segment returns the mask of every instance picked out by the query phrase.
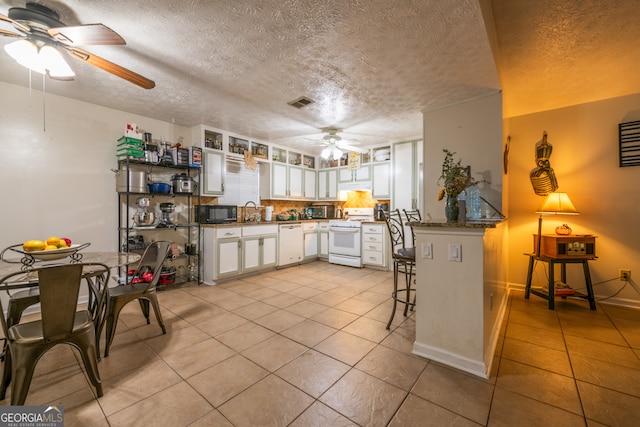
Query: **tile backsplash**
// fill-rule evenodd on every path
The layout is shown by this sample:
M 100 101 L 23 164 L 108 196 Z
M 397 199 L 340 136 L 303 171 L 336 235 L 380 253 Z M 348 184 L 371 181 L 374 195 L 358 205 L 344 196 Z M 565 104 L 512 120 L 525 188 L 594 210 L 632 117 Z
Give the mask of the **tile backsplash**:
M 293 208 L 299 213 L 305 208 L 314 204 L 333 205 L 337 208 L 364 207 L 375 207 L 375 203 L 388 203 L 390 200 L 381 200 L 371 199 L 371 191 L 348 191 L 346 194 L 346 200 L 334 201 L 306 201 L 284 200 L 260 200 L 260 214 L 263 221 L 265 217 L 265 206 L 274 206 L 273 214 L 285 213 Z M 250 208 L 251 212 L 244 212 L 244 206 L 239 206 L 238 213 L 238 220 L 243 221 L 246 214 L 252 214 L 255 212 Z M 218 201 L 216 197 L 201 197 L 201 204 L 217 204 Z M 345 198 L 343 193 L 342 197 Z

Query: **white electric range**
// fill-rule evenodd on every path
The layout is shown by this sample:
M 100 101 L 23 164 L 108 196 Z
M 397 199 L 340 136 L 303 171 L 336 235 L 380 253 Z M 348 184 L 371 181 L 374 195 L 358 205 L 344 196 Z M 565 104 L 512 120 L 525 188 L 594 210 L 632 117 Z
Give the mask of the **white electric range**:
M 331 263 L 355 267 L 363 267 L 361 252 L 362 226 L 362 222 L 369 221 L 374 221 L 374 208 L 344 208 L 345 220 L 333 220 L 329 221 L 329 262 Z

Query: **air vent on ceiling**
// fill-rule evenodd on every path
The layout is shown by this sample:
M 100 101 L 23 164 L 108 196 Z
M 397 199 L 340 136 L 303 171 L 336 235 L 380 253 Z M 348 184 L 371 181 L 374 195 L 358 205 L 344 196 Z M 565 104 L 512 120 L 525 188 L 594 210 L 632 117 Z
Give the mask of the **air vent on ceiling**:
M 314 103 L 314 101 L 304 96 L 288 103 L 290 105 L 297 108 L 301 108 L 313 103 Z

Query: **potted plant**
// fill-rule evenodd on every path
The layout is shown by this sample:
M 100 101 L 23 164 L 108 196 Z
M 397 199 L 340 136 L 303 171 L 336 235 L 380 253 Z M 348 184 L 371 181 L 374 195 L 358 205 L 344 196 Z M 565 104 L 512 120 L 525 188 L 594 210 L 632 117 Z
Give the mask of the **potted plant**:
M 456 162 L 452 156 L 457 153 L 452 152 L 447 149 L 443 149 L 445 156 L 442 168 L 442 173 L 437 183 L 445 185 L 440 189 L 437 200 L 441 200 L 446 196 L 445 214 L 448 222 L 458 221 L 458 195 L 467 188 L 484 181 L 477 181 L 470 176 L 470 166 L 462 167 L 460 158 Z

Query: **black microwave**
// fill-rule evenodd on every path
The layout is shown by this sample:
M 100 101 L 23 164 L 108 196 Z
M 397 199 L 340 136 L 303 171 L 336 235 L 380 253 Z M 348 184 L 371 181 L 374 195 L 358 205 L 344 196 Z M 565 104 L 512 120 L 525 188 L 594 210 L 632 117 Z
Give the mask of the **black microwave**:
M 203 224 L 219 224 L 231 222 L 237 222 L 237 206 L 233 205 L 196 205 L 195 213 L 196 215 L 196 222 Z

